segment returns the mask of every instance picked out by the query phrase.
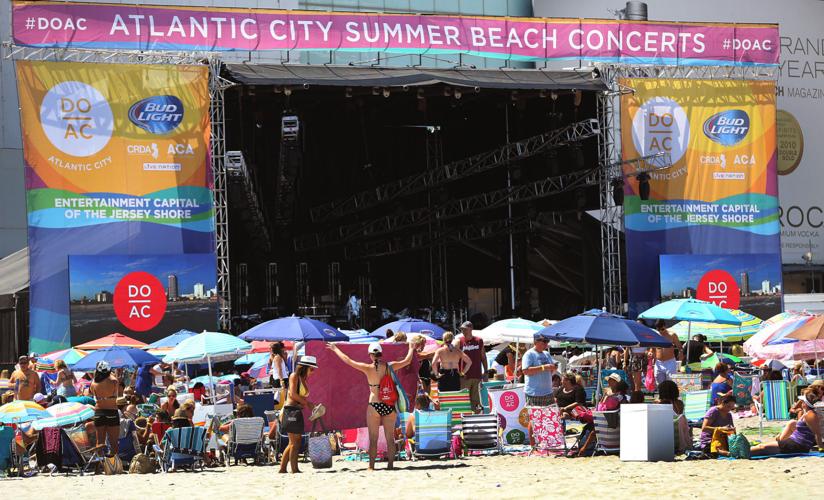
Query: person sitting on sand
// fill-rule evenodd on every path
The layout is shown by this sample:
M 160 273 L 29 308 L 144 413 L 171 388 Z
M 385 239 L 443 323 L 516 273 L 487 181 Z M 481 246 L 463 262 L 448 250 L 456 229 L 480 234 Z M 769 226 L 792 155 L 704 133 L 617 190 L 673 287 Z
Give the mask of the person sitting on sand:
M 717 404 L 718 399 L 722 396 L 733 393 L 731 376 L 729 366 L 723 362 L 718 362 L 715 367 L 715 372 L 717 375 L 712 382 L 711 387 L 711 404 Z
M 659 396 L 655 403 L 658 404 L 667 404 L 671 405 L 676 416 L 675 428 L 678 438 L 677 452 L 684 452 L 692 447 L 692 437 L 688 422 L 685 416 L 683 415 L 685 406 L 683 402 L 680 398 L 680 391 L 678 385 L 671 380 L 665 380 L 658 386 Z
M 369 470 L 374 470 L 377 453 L 378 433 L 382 425 L 387 443 L 387 469 L 393 469 L 393 463 L 395 454 L 394 433 L 396 418 L 395 409 L 382 401 L 379 389 L 384 378 L 389 376 L 389 366 L 394 370 L 400 370 L 411 363 L 414 352 L 414 345 L 410 343 L 405 357 L 401 360 L 388 363 L 382 360 L 382 348 L 379 343 L 375 342 L 368 345 L 368 352 L 373 364 L 358 362 L 353 360 L 339 349 L 335 343 L 328 343 L 327 347 L 349 366 L 360 371 L 366 376 L 370 394 L 368 401 L 366 418 L 369 434 Z M 455 349 L 456 352 L 466 355 Z M 437 353 L 435 364 L 437 365 Z
M 822 438 L 820 417 L 815 410 L 814 405 L 815 393 L 808 388 L 804 392 L 801 400 L 805 407 L 804 412 L 799 419 L 792 434 L 785 438 L 766 442 L 751 448 L 751 456 L 785 454 L 795 454 L 808 453 L 814 448 L 824 449 L 824 438 Z
M 453 345 L 454 335 L 452 332 L 445 332 L 442 338 L 444 345 L 436 350 L 432 363 L 432 370 L 437 378 L 438 384 L 438 390 L 441 392 L 449 392 L 461 390 L 461 378 L 466 372 L 472 364 L 472 362 L 468 355 Z
M 730 394 L 721 397 L 716 405 L 711 407 L 706 414 L 703 421 L 699 443 L 700 443 L 700 449 L 706 453 L 711 453 L 711 445 L 713 438 L 713 433 L 717 430 L 722 430 L 728 433 L 734 433 L 735 429 L 733 423 L 732 411 L 735 409 L 735 397 Z

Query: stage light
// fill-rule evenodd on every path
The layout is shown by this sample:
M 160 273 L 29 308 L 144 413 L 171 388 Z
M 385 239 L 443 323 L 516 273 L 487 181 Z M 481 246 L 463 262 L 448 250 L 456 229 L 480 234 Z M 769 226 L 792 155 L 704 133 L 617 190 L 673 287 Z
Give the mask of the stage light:
M 618 178 L 611 181 L 613 199 L 617 207 L 623 205 L 624 199 L 624 183 L 623 178 Z
M 389 88 L 383 88 L 382 90 L 382 94 L 384 98 L 389 98 L 391 94 L 391 92 Z
M 293 93 L 292 92 L 291 88 L 285 87 L 283 91 L 283 92 L 285 96 L 289 96 Z
M 550 96 L 553 101 L 557 101 L 558 97 L 558 94 L 556 92 L 552 92 Z
M 417 91 L 417 99 L 424 99 L 425 97 L 425 93 L 423 88 L 419 88 Z
M 382 90 L 378 87 L 373 87 L 372 90 L 372 94 L 373 96 L 377 96 L 380 95 L 381 91 Z
M 539 93 L 539 97 L 541 98 L 545 98 L 547 97 L 547 93 L 546 90 L 540 90 Z
M 650 187 L 649 183 L 650 177 L 647 173 L 643 172 L 636 176 L 638 183 L 638 188 L 639 196 L 641 200 L 648 200 L 650 193 Z
M 461 99 L 462 95 L 461 91 L 459 89 L 455 89 L 454 91 L 454 95 L 455 99 Z
M 511 99 L 513 102 L 518 100 L 518 92 L 517 90 L 513 90 L 511 93 Z
M 443 96 L 447 97 L 451 95 L 452 93 L 451 89 L 449 87 L 445 87 L 443 90 Z
M 475 86 L 474 88 L 474 92 L 476 93 L 480 93 L 481 89 L 479 86 Z
M 345 90 L 345 97 L 347 98 L 351 98 L 353 94 L 353 90 L 351 87 L 347 87 Z
M 574 105 L 575 107 L 579 107 L 581 105 L 582 101 L 582 93 L 580 90 L 576 90 L 575 92 L 574 90 Z

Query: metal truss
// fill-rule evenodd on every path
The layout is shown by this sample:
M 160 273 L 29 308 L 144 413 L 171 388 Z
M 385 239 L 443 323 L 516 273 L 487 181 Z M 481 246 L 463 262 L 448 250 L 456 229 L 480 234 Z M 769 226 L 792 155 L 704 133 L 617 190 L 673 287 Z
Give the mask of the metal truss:
M 670 66 L 658 65 L 640 66 L 618 65 L 597 65 L 601 73 L 602 80 L 611 87 L 617 78 L 645 78 L 668 79 L 743 80 L 777 80 L 780 73 L 780 68 L 776 66 Z
M 502 147 L 447 164 L 438 169 L 430 170 L 388 183 L 353 195 L 346 199 L 321 205 L 311 209 L 310 214 L 314 222 L 324 222 L 366 209 L 397 198 L 421 192 L 433 187 L 474 175 L 517 160 L 525 159 L 548 149 L 583 140 L 598 134 L 598 120 L 588 119 L 565 127 L 519 141 L 510 143 Z
M 212 54 L 204 52 L 167 52 L 123 50 L 92 49 L 72 48 L 31 47 L 17 46 L 10 42 L 3 42 L 2 46 L 5 58 L 24 60 L 45 60 L 65 62 L 112 63 L 137 64 L 203 64 L 212 59 Z
M 434 237 L 428 232 L 424 232 L 393 238 L 389 238 L 363 243 L 357 246 L 347 247 L 345 252 L 347 259 L 376 257 L 397 254 L 427 248 L 452 242 L 463 242 L 487 239 L 509 234 L 514 234 L 527 232 L 562 222 L 564 214 L 573 212 L 545 212 L 533 217 L 527 215 L 510 220 L 504 219 L 492 221 L 482 224 L 474 224 L 453 228 L 441 235 Z
M 260 204 L 255 182 L 254 183 L 252 173 L 247 167 L 243 153 L 240 151 L 227 151 L 225 154 L 225 167 L 226 173 L 230 182 L 240 184 L 243 190 L 251 216 L 253 222 L 258 231 L 255 235 L 261 237 L 266 253 L 271 249 L 271 242 L 266 218 L 262 206 Z
M 220 329 L 227 332 L 231 330 L 231 298 L 229 248 L 229 229 L 226 162 L 225 153 L 225 106 L 224 95 L 225 89 L 235 84 L 225 79 L 220 76 L 221 62 L 218 58 L 210 58 L 209 64 L 210 121 L 211 125 L 210 156 L 214 183 L 213 191 L 215 214 L 215 246 L 217 269 L 218 319 Z

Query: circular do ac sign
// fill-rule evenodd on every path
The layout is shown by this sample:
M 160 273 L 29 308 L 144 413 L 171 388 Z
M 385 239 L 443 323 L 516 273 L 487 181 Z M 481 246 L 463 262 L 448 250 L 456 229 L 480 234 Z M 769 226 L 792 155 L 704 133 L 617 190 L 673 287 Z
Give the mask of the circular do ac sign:
M 121 279 L 115 287 L 113 300 L 115 313 L 119 321 L 128 329 L 139 332 L 150 330 L 159 324 L 165 314 L 167 302 L 165 290 L 162 284 L 154 275 L 141 271 L 137 271 L 128 274 Z
M 696 293 L 697 299 L 715 303 L 717 306 L 729 309 L 738 309 L 740 304 L 740 290 L 733 276 L 725 270 L 716 269 L 708 272 L 703 275 L 699 282 Z

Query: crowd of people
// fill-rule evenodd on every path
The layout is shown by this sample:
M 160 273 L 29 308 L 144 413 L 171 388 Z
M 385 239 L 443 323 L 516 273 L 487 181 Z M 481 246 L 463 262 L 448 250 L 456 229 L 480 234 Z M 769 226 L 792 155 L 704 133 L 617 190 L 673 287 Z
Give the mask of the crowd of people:
M 562 367 L 583 353 L 571 347 L 553 357 L 549 350 L 550 339 L 537 333 L 531 346 L 506 345 L 492 359 L 482 338 L 474 334 L 472 322 L 461 323 L 458 337 L 447 331 L 437 347 L 428 349 L 430 340 L 421 335 L 387 332 L 392 342 L 409 344 L 405 357 L 396 361 L 384 360 L 381 342 L 368 345 L 369 363 L 355 361 L 331 342 L 327 347 L 347 366 L 362 373 L 368 389 L 366 421 L 369 439 L 369 470 L 375 467 L 380 432 L 387 442 L 387 468 L 393 468 L 395 438 L 400 434 L 415 437 L 414 410 L 437 409 L 437 400 L 429 396 L 434 382 L 440 392 L 467 390 L 473 412 L 482 413 L 482 383 L 491 379 L 522 383 L 527 407 L 557 406 L 562 419 L 581 423 L 591 431 L 594 412 L 612 412 L 624 405 L 648 401 L 673 406 L 677 451 L 696 450 L 708 456 L 727 455 L 731 437 L 736 435 L 733 416 L 736 409 L 731 366 L 723 361 L 715 365 L 709 387 L 712 405 L 701 423 L 697 447 L 693 443 L 678 385 L 670 379 L 683 366 L 696 368 L 714 353 L 701 336 L 695 336 L 683 344 L 661 324 L 655 325 L 662 336 L 671 340 L 672 347 L 647 349 L 636 347 L 607 349 L 600 362 L 604 368 L 626 372 L 626 378 L 614 372 L 608 376 L 598 398 L 593 401 L 585 389 L 592 382 L 583 378 L 588 364 L 599 362 L 593 356 L 576 365 L 584 369 L 562 371 Z M 212 394 L 213 384 L 192 383 L 184 367 L 164 363 L 142 366 L 134 371 L 111 368 L 105 360 L 98 363 L 94 372 L 79 377 L 62 361 L 56 362 L 48 390 L 34 368 L 35 359 L 21 355 L 13 373 L 0 373 L 0 378 L 8 378 L 12 390 L 2 395 L 3 404 L 13 400 L 31 400 L 45 407 L 66 402 L 77 402 L 94 406 L 94 417 L 84 425 L 93 444 L 105 445 L 109 456 L 124 455 L 123 444 L 127 443 L 131 455 L 160 443 L 169 428 L 193 426 L 196 403 L 216 402 L 219 394 Z M 270 345 L 267 381 L 255 381 L 245 372 L 238 373 L 225 396 L 235 407 L 233 418 L 251 417 L 254 411 L 243 400 L 244 390 L 263 384 L 273 388 L 279 409 L 279 425 L 271 427 L 269 439 L 277 439 L 278 430 L 288 437 L 278 471 L 299 473 L 299 457 L 305 433 L 303 411 L 315 413 L 320 405 L 311 395 L 312 373 L 321 368 L 314 356 L 303 356 L 293 360 L 281 342 Z M 820 417 L 814 406 L 824 398 L 824 381 L 818 380 L 806 387 L 791 409 L 793 417 L 779 435 L 752 448 L 752 454 L 803 453 L 823 446 Z M 418 383 L 404 428 L 398 428 L 395 402 L 387 397 L 387 390 L 394 382 L 395 372 L 408 366 L 415 355 L 418 359 Z M 762 380 L 781 380 L 782 374 L 765 364 L 760 375 Z M 802 364 L 793 368 L 793 381 L 806 382 Z M 34 442 L 36 431 L 28 428 L 24 433 L 23 445 Z M 221 424 L 219 433 L 225 443 L 232 420 Z M 150 402 L 151 412 L 140 411 Z M 181 400 L 180 390 L 190 394 Z

